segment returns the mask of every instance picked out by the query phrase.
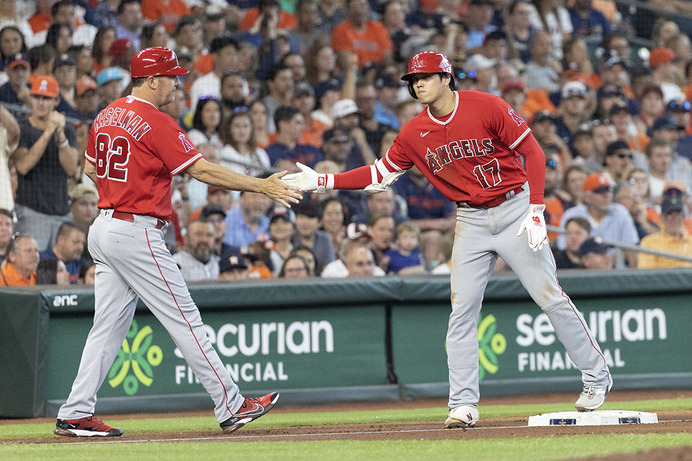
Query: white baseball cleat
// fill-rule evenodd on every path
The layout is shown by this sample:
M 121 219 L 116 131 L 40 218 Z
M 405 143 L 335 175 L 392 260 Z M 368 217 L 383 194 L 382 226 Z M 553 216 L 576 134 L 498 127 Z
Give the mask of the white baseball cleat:
M 602 387 L 584 385 L 583 389 L 578 400 L 576 401 L 575 406 L 576 410 L 582 412 L 595 410 L 603 405 L 604 401 L 610 390 L 612 383 L 608 386 Z
M 476 407 L 468 406 L 461 406 L 451 410 L 448 417 L 445 422 L 445 426 L 448 428 L 471 427 L 475 425 L 479 418 L 479 413 Z

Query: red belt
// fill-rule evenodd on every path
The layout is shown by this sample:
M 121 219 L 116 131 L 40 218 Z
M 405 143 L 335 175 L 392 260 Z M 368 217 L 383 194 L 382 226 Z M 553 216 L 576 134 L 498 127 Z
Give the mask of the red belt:
M 518 194 L 523 191 L 523 186 L 520 186 L 496 198 L 481 204 L 474 204 L 466 202 L 458 201 L 456 203 L 457 207 L 473 208 L 477 208 L 488 209 L 497 206 L 502 203 Z
M 112 214 L 113 218 L 129 222 L 135 222 L 135 216 L 133 213 L 117 211 L 114 210 Z M 167 223 L 161 219 L 157 218 L 156 229 L 160 229 L 164 227 Z

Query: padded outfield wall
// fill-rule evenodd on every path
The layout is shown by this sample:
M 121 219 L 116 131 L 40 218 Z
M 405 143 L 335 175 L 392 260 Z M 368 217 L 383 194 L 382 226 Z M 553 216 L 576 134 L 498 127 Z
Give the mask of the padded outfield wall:
M 229 372 L 246 395 L 272 390 L 281 390 L 283 401 L 296 403 L 342 400 L 389 399 L 444 396 L 448 393 L 445 347 L 445 335 L 450 308 L 450 289 L 447 277 L 400 278 L 390 277 L 361 280 L 310 280 L 298 283 L 281 280 L 190 285 L 191 294 L 200 308 L 207 332 Z M 675 387 L 692 388 L 692 335 L 692 270 L 660 271 L 560 272 L 563 289 L 570 294 L 600 343 L 613 373 L 616 389 Z M 39 287 L 0 289 L 0 340 L 3 346 L 0 375 L 0 417 L 54 416 L 69 392 L 93 316 L 94 299 L 91 287 L 77 287 L 60 290 Z M 484 396 L 580 389 L 580 377 L 546 319 L 514 276 L 493 277 L 487 288 L 479 325 L 481 392 Z M 177 411 L 183 409 L 211 409 L 211 401 L 156 318 L 140 303 L 129 333 L 99 393 L 98 412 Z

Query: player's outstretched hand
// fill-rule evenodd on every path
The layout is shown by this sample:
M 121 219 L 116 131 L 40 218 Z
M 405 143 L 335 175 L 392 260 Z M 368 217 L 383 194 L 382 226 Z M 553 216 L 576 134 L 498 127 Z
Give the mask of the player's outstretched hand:
M 282 179 L 285 183 L 291 185 L 296 186 L 305 192 L 311 192 L 322 193 L 326 192 L 326 174 L 319 174 L 310 167 L 299 162 L 296 162 L 297 167 L 301 170 L 299 173 L 286 174 Z
M 533 250 L 535 252 L 542 249 L 544 244 L 548 241 L 547 235 L 547 231 L 544 219 L 544 215 L 545 205 L 530 204 L 529 212 L 522 222 L 517 236 L 521 236 L 526 230 L 529 245 Z
M 301 193 L 301 189 L 297 186 L 283 181 L 282 178 L 284 178 L 287 172 L 283 171 L 274 174 L 263 180 L 265 183 L 262 192 L 271 199 L 277 201 L 287 208 L 290 208 L 290 203 L 298 203 L 303 197 Z

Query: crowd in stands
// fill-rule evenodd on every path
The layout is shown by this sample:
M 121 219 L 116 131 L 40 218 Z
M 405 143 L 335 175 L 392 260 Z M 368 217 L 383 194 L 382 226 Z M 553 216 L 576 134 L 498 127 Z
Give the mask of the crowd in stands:
M 691 266 L 689 262 L 629 250 L 616 259 L 611 242 L 691 257 L 692 127 L 690 120 L 692 93 L 691 9 L 684 2 L 652 3 L 655 9 L 626 7 L 609 0 L 36 0 L 1 0 L 0 13 L 0 285 L 93 283 L 94 267 L 87 248 L 89 226 L 97 214 L 98 191 L 82 171 L 89 130 L 97 112 L 130 91 L 129 61 L 138 50 L 155 45 L 171 48 L 190 73 L 181 77 L 175 102 L 163 107 L 206 159 L 247 175 L 262 176 L 281 170 L 297 171 L 296 162 L 307 164 L 319 172 L 337 173 L 371 163 L 387 151 L 401 127 L 423 109 L 400 79 L 413 53 L 434 49 L 450 57 L 458 89 L 488 92 L 503 98 L 527 122 L 546 155 L 545 216 L 558 268 L 614 269 Z M 165 230 L 167 242 L 187 282 L 257 278 L 335 277 L 449 273 L 456 209 L 414 167 L 386 192 L 334 191 L 309 197 L 291 209 L 280 208 L 260 194 L 235 192 L 207 186 L 184 174 L 175 177 L 172 194 L 174 214 Z M 500 260 L 495 271 L 507 270 Z

